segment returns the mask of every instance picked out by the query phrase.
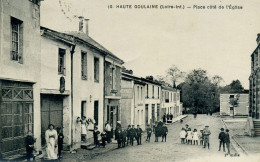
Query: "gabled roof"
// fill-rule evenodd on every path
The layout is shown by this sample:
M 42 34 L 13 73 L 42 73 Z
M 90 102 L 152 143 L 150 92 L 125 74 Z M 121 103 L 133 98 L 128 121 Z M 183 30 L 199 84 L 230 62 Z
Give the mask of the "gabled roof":
M 125 62 L 119 58 L 115 55 L 100 44 L 97 42 L 92 38 L 86 34 L 82 32 L 72 31 L 69 32 L 64 32 L 66 33 L 73 36 L 86 42 L 93 46 L 94 46 L 100 50 L 101 52 L 105 53 L 109 56 L 117 60 L 122 64 Z
M 122 64 L 125 62 L 119 58 L 111 52 L 104 47 L 89 36 L 86 34 L 82 32 L 70 31 L 72 32 L 63 32 L 65 33 L 60 32 L 44 27 L 40 26 L 41 30 L 50 36 L 63 41 L 67 43 L 73 44 L 77 43 L 75 42 L 75 38 L 80 40 L 87 44 L 88 45 L 93 47 L 99 51 L 103 53 L 107 56 L 112 58 L 113 59 L 117 60 L 117 61 Z

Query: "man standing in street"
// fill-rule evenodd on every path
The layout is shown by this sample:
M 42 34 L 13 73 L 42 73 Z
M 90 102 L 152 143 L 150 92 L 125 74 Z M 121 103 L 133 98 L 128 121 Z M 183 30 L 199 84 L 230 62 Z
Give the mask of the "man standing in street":
M 111 141 L 111 127 L 109 123 L 109 121 L 107 121 L 105 126 L 105 130 L 107 137 L 107 142 L 110 143 Z
M 133 147 L 133 143 L 135 142 L 133 142 L 136 135 L 136 132 L 133 124 L 131 129 L 130 127 L 129 133 L 130 139 L 130 143 Z
M 127 131 L 127 146 L 129 144 L 130 140 L 130 135 L 131 125 L 128 125 L 128 127 L 126 131 Z
M 230 130 L 226 129 L 225 137 L 225 141 L 228 152 L 227 154 L 230 154 L 230 140 L 229 131 Z
M 225 140 L 224 142 L 225 138 L 225 135 L 226 137 L 224 130 L 224 128 L 221 128 L 221 132 L 219 134 L 219 151 L 221 151 L 221 145 L 223 145 L 223 150 L 225 153 Z
M 209 129 L 209 126 L 208 125 L 204 127 L 206 128 L 203 129 L 204 139 L 204 147 L 205 149 L 207 145 L 209 150 L 210 145 L 209 141 L 209 137 L 211 133 Z
M 142 128 L 141 130 L 140 125 L 137 125 L 136 133 L 137 137 L 137 144 L 140 145 L 141 145 L 142 132 Z
M 162 128 L 162 143 L 164 139 L 165 141 L 166 143 L 166 138 L 168 133 L 168 129 L 166 125 L 165 123 Z

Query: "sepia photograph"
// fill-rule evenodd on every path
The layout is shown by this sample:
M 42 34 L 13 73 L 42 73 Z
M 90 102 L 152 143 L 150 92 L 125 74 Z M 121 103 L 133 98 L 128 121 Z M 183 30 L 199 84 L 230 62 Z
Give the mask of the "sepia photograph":
M 260 0 L 0 0 L 0 162 L 25 161 L 46 162 L 196 162 L 260 162 L 260 6 Z

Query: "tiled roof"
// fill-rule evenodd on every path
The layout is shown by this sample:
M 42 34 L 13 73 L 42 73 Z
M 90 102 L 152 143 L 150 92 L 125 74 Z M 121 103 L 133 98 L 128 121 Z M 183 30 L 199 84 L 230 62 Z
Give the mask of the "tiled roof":
M 71 31 L 69 32 L 64 32 L 66 33 L 73 36 L 86 42 L 94 46 L 100 50 L 113 57 L 117 59 L 121 62 L 123 63 L 123 60 L 122 60 L 115 55 L 104 47 L 89 36 L 86 34 L 82 32 Z

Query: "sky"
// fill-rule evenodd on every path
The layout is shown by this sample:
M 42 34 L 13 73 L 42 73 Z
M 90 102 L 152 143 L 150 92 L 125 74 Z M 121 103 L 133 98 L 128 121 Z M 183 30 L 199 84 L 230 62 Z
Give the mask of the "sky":
M 172 65 L 176 65 L 182 71 L 189 72 L 194 69 L 201 68 L 207 70 L 210 76 L 219 75 L 225 79 L 223 85 L 230 84 L 232 80 L 239 79 L 245 88 L 249 88 L 249 79 L 251 65 L 250 56 L 257 46 L 256 39 L 258 33 L 260 33 L 260 12 L 259 8 L 260 4 L 260 0 L 172 0 L 73 0 L 44 0 L 41 4 L 41 25 L 59 31 L 78 31 L 78 19 L 73 15 L 82 16 L 89 19 L 89 35 L 110 51 L 125 61 L 126 68 L 133 70 L 135 75 L 144 77 L 150 75 L 165 75 L 166 70 Z M 192 8 L 178 9 L 135 9 L 133 5 L 183 5 Z M 205 6 L 214 5 L 221 6 L 231 5 L 243 6 L 242 10 L 219 9 L 211 10 L 193 9 L 193 5 L 201 5 Z M 118 5 L 132 5 L 132 9 L 123 9 L 115 8 Z M 108 10 L 108 5 L 113 5 L 114 8 Z

